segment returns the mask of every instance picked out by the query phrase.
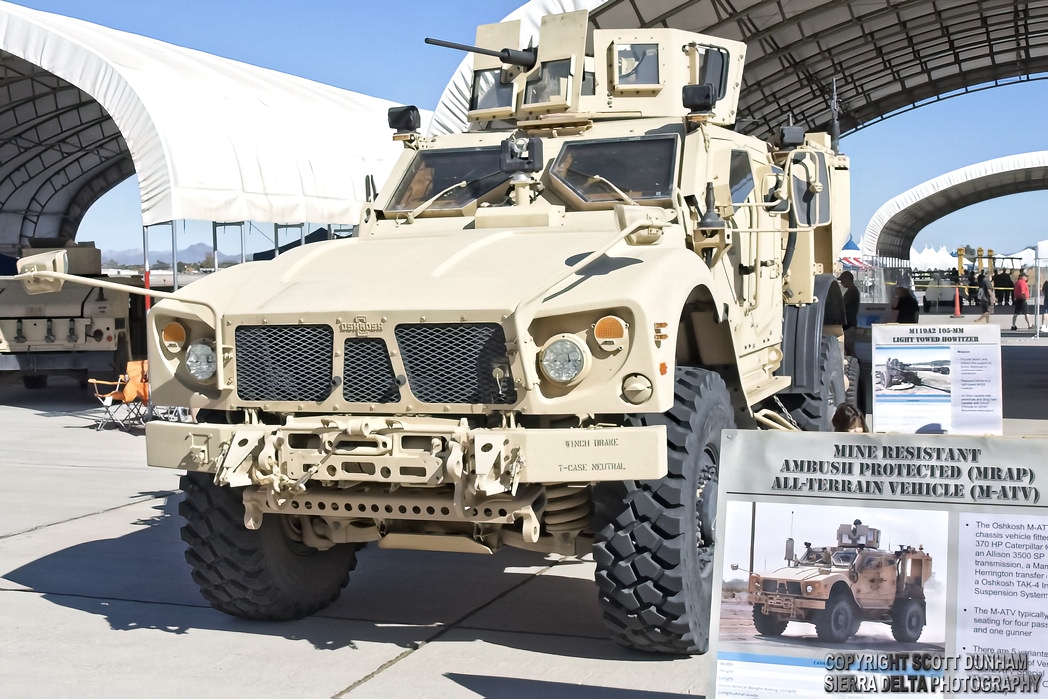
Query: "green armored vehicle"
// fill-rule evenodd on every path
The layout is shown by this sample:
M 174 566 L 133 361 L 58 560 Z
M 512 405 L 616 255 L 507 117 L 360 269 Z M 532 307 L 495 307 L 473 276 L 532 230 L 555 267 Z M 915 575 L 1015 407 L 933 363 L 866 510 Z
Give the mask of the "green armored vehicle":
M 383 191 L 367 203 L 356 238 L 308 245 L 269 262 L 245 264 L 209 276 L 153 306 L 149 360 L 154 401 L 192 409 L 196 424 L 152 423 L 146 427 L 149 465 L 189 471 L 183 479 L 186 554 L 204 596 L 219 610 L 253 619 L 289 619 L 311 614 L 337 599 L 362 546 L 490 553 L 506 545 L 565 555 L 593 554 L 603 616 L 614 639 L 628 646 L 665 653 L 701 653 L 708 648 L 720 433 L 731 426 L 825 429 L 844 390 L 840 337 L 844 305 L 830 269 L 848 234 L 848 160 L 833 149 L 830 136 L 785 127 L 774 144 L 733 132 L 746 49 L 741 43 L 677 30 L 588 30 L 585 11 L 543 17 L 537 48 L 519 49 L 518 22 L 479 27 L 467 133 L 424 137 L 415 108 L 391 109 L 390 125 L 405 151 Z M 44 291 L 60 261 L 41 260 L 29 278 Z

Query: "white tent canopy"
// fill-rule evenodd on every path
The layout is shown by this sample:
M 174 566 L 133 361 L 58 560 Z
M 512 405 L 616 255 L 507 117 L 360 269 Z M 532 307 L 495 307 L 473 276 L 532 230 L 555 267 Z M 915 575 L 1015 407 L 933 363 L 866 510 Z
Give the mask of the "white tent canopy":
M 937 249 L 927 246 L 920 252 L 911 247 L 909 260 L 911 268 L 917 270 L 947 270 L 956 268 L 957 263 L 956 259 L 944 245 Z
M 174 220 L 357 223 L 367 173 L 384 180 L 402 147 L 392 142 L 384 113 L 394 103 L 87 22 L 0 2 L 0 247 L 11 249 L 33 238 L 72 239 L 86 208 L 112 187 L 137 172 L 144 225 Z

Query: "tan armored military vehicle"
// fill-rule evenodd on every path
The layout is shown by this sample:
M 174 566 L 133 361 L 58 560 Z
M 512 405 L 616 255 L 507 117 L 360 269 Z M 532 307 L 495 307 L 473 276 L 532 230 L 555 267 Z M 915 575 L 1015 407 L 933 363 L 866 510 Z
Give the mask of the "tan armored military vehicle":
M 898 642 L 912 643 L 919 639 L 927 620 L 924 587 L 932 572 L 932 558 L 919 547 L 901 546 L 894 552 L 879 549 L 880 532 L 856 520 L 852 525 L 842 524 L 838 529 L 836 546 L 814 548 L 805 541 L 805 552 L 798 558 L 794 555 L 792 539 L 787 539 L 786 558 L 789 565 L 766 575 L 750 574 L 748 601 L 753 605 L 753 622 L 759 634 L 766 636 L 780 636 L 790 621 L 814 623 L 818 637 L 822 641 L 839 643 L 856 634 L 863 620 L 890 624 L 893 636 Z
M 49 375 L 70 375 L 85 385 L 90 372 L 111 375 L 122 370 L 130 355 L 130 294 L 125 290 L 93 288 L 81 285 L 70 285 L 51 295 L 31 297 L 19 282 L 0 280 L 0 371 L 5 378 L 20 377 L 26 388 L 43 388 Z M 101 276 L 101 252 L 90 244 L 64 249 L 69 274 Z M 43 249 L 27 249 L 25 254 L 47 254 Z
M 834 152 L 829 136 L 786 127 L 775 145 L 733 131 L 745 54 L 741 43 L 670 29 L 588 32 L 586 12 L 543 17 L 537 48 L 520 49 L 516 21 L 479 27 L 467 133 L 424 138 L 416 108 L 391 109 L 390 124 L 405 149 L 384 190 L 367 202 L 357 238 L 305 246 L 269 262 L 242 265 L 211 275 L 153 307 L 149 354 L 153 397 L 158 403 L 193 408 L 197 424 L 153 423 L 146 428 L 149 465 L 190 471 L 183 480 L 186 553 L 203 594 L 217 608 L 234 615 L 267 619 L 301 618 L 337 598 L 362 546 L 488 553 L 507 545 L 567 555 L 593 553 L 603 614 L 614 639 L 632 647 L 668 653 L 704 652 L 708 645 L 720 432 L 735 425 L 826 429 L 843 387 L 840 344 L 841 294 L 829 271 L 847 235 L 848 160 Z M 59 278 L 36 272 L 33 283 Z

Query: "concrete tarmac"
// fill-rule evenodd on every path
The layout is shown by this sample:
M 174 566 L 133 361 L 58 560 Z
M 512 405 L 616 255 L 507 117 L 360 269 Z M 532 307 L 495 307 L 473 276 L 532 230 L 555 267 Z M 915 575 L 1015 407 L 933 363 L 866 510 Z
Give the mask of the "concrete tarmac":
M 0 387 L 0 474 L 4 504 L 0 511 L 0 695 L 11 697 L 233 697 L 471 698 L 566 697 L 589 699 L 662 699 L 703 694 L 708 676 L 706 658 L 668 658 L 630 651 L 608 641 L 601 623 L 591 560 L 562 559 L 507 548 L 494 556 L 365 549 L 340 601 L 311 619 L 280 624 L 236 619 L 211 609 L 192 582 L 179 535 L 178 472 L 145 467 L 143 434 L 93 430 L 100 411 L 94 398 L 71 382 L 56 381 L 46 390 Z
M 704 693 L 711 663 L 705 658 L 666 658 L 626 650 L 608 641 L 601 623 L 590 560 L 563 559 L 509 549 L 492 556 L 365 549 L 340 601 L 309 620 L 283 623 L 248 622 L 211 610 L 192 581 L 179 535 L 178 472 L 146 468 L 142 432 L 94 431 L 101 411 L 94 397 L 71 382 L 54 381 L 50 388 L 33 392 L 9 385 L 0 388 L 0 475 L 4 505 L 0 509 L 0 692 L 9 697 L 338 697 L 367 698 L 568 697 L 586 699 L 663 699 Z M 1003 342 L 1005 434 L 1048 434 L 1048 341 L 1006 332 Z

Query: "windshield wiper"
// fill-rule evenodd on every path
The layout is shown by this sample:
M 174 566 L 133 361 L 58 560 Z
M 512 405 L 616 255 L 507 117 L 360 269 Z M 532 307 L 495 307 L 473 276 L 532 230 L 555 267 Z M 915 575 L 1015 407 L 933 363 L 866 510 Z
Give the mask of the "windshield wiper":
M 426 210 L 430 206 L 445 195 L 457 189 L 468 186 L 468 183 L 465 179 L 452 185 L 439 192 L 435 195 L 418 206 L 406 215 L 407 223 L 413 223 L 416 217 Z
M 622 200 L 631 205 L 635 206 L 639 206 L 639 204 L 611 181 L 600 175 L 591 175 L 589 180 L 600 182 L 619 196 Z
M 437 201 L 451 192 L 464 187 L 469 187 L 497 175 L 506 175 L 500 171 L 495 171 L 473 179 L 460 181 L 442 190 L 435 195 L 418 206 L 407 214 L 407 223 L 413 223 L 415 218 L 422 213 Z
M 605 177 L 597 174 L 591 174 L 570 168 L 565 171 L 573 173 L 585 179 L 585 184 L 592 182 L 597 182 L 602 184 L 609 189 L 623 201 L 634 206 L 639 206 L 639 204 L 621 189 Z M 585 198 L 585 193 L 583 192 L 583 198 Z

